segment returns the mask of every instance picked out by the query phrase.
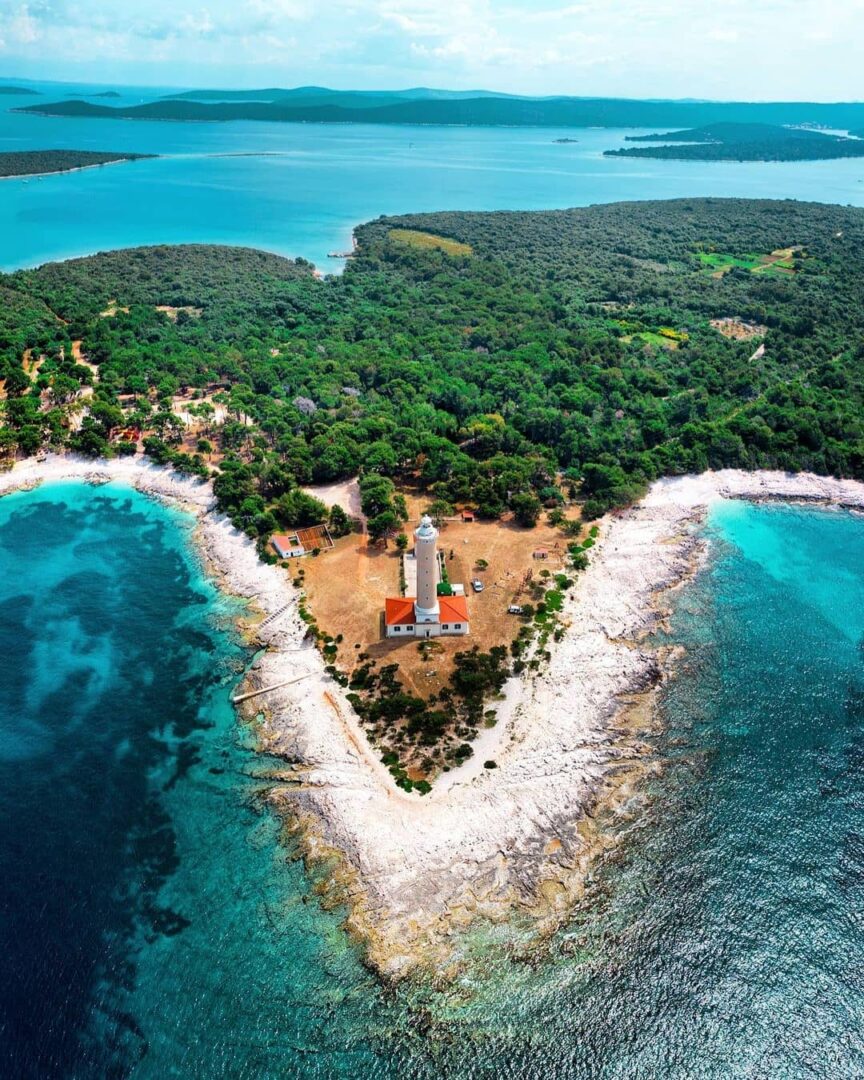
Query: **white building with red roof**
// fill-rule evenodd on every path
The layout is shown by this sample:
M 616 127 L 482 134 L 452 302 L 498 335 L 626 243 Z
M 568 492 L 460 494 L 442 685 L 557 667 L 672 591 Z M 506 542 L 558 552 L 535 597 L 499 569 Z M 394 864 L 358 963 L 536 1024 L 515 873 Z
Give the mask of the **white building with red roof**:
M 385 602 L 385 631 L 388 638 L 410 637 L 428 638 L 446 635 L 466 635 L 471 631 L 466 596 L 455 594 L 459 587 L 448 587 L 446 595 L 440 595 L 444 590 L 439 588 L 442 579 L 441 568 L 437 550 L 438 531 L 428 516 L 424 516 L 414 533 L 415 545 L 413 557 L 416 570 L 415 597 L 388 598 Z

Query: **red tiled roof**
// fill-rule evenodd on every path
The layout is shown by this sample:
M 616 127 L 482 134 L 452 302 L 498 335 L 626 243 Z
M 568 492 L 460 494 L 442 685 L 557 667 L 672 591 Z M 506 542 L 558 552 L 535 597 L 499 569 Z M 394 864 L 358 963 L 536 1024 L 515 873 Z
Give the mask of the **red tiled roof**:
M 465 623 L 469 622 L 468 615 L 467 598 L 463 596 L 452 596 L 450 597 L 439 597 L 440 617 L 440 623 Z
M 302 545 L 298 542 L 296 534 L 274 534 L 271 538 L 271 542 L 279 554 L 284 552 L 302 549 Z
M 385 603 L 385 620 L 387 626 L 414 624 L 415 620 L 414 602 L 413 598 L 386 598 Z

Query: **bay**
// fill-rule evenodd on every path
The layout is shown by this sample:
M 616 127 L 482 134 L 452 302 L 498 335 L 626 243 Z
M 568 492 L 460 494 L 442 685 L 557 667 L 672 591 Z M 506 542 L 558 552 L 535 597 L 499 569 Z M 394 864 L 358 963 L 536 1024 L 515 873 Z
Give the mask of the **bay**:
M 0 181 L 0 269 L 8 270 L 115 248 L 157 243 L 212 243 L 245 245 L 310 260 L 327 273 L 341 270 L 343 263 L 327 254 L 350 249 L 352 228 L 379 215 L 442 210 L 550 209 L 615 201 L 700 196 L 787 198 L 864 205 L 864 163 L 861 159 L 800 163 L 706 163 L 603 158 L 603 150 L 618 147 L 636 130 L 483 128 L 257 123 L 182 123 L 45 117 L 11 111 L 40 99 L 4 94 L 0 122 L 0 150 L 67 148 L 159 154 L 157 159 L 38 178 Z M 35 84 L 49 102 L 89 89 L 75 85 Z M 134 104 L 161 93 L 122 86 L 112 104 Z M 557 144 L 560 137 L 577 138 L 577 143 Z

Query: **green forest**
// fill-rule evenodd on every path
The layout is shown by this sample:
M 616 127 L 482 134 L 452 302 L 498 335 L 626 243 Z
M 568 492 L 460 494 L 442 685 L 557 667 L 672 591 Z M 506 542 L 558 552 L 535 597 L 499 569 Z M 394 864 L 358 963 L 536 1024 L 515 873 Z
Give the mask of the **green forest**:
M 626 137 L 629 142 L 674 144 L 633 147 L 605 151 L 605 156 L 634 157 L 687 160 L 782 161 L 820 160 L 846 157 L 864 157 L 864 141 L 814 130 L 759 123 L 738 123 L 724 122 L 687 130 Z
M 130 161 L 154 156 L 151 155 L 74 150 L 35 150 L 33 151 L 12 151 L 0 152 L 0 177 L 20 176 L 52 173 L 122 161 Z
M 94 455 L 135 450 L 119 433 L 131 423 L 144 432 L 146 449 L 155 459 L 204 476 L 212 470 L 206 448 L 183 448 L 171 398 L 182 388 L 216 391 L 228 418 L 208 436 L 220 453 L 216 495 L 240 528 L 262 538 L 312 512 L 296 492 L 299 486 L 371 473 L 424 488 L 435 498 L 474 506 L 488 518 L 512 509 L 525 524 L 560 497 L 560 479 L 582 500 L 589 519 L 637 498 L 656 477 L 724 467 L 802 469 L 864 479 L 864 211 L 836 206 L 772 201 L 693 199 L 534 213 L 451 213 L 380 219 L 358 229 L 358 251 L 342 276 L 317 279 L 310 264 L 250 250 L 201 246 L 133 249 L 53 264 L 0 277 L 0 374 L 5 386 L 0 416 L 0 455 L 9 459 L 51 446 Z M 71 354 L 74 340 L 99 373 L 79 429 L 69 423 L 70 405 L 95 376 Z M 710 320 L 739 320 L 768 329 L 758 341 L 723 336 Z M 44 356 L 35 378 L 23 361 Z M 427 233 L 457 244 L 422 242 Z M 394 507 L 378 507 L 385 527 Z M 775 265 L 763 258 L 782 250 Z
M 209 121 L 253 120 L 285 122 L 464 125 L 536 127 L 691 128 L 720 122 L 807 125 L 843 130 L 864 127 L 864 103 L 674 101 L 561 97 L 534 98 L 475 91 L 464 93 L 422 90 L 386 92 L 335 91 L 316 87 L 303 87 L 292 90 L 265 89 L 252 91 L 196 91 L 133 105 L 109 106 L 74 99 L 23 106 L 19 111 L 56 116 L 175 121 Z

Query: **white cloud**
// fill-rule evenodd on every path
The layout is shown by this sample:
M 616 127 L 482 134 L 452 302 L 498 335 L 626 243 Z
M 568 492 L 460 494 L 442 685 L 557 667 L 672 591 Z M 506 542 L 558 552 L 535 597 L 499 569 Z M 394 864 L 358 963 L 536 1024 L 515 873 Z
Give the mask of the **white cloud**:
M 18 44 L 24 46 L 29 45 L 37 41 L 40 36 L 39 24 L 31 14 L 28 5 L 23 5 L 13 14 L 6 27 L 6 41 L 12 46 Z
M 122 62 L 122 78 L 166 83 L 195 80 L 203 84 L 255 85 L 324 82 L 344 86 L 396 86 L 428 82 L 456 87 L 480 86 L 524 92 L 672 96 L 861 98 L 859 45 L 864 36 L 864 0 L 615 0 L 170 0 L 0 0 L 0 48 L 5 70 L 116 81 Z

